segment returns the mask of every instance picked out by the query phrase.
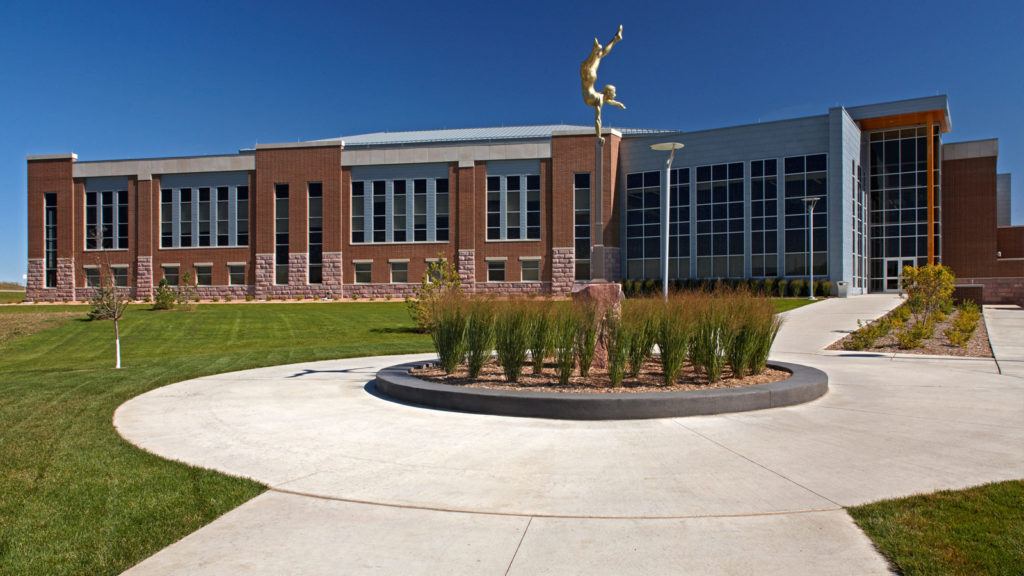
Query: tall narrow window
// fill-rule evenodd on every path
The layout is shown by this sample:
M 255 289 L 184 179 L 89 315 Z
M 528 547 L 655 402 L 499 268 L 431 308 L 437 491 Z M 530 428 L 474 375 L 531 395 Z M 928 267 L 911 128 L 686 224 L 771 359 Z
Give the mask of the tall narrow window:
M 308 264 L 309 284 L 322 284 L 322 244 L 323 240 L 322 217 L 322 183 L 308 183 Z
M 591 226 L 590 218 L 591 214 L 590 208 L 591 200 L 590 173 L 579 173 L 574 175 L 574 236 L 575 280 L 589 280 L 591 275 L 590 270 Z
M 755 277 L 773 277 L 778 275 L 778 218 L 777 161 L 773 159 L 751 162 L 751 238 L 751 275 Z
M 365 219 L 364 215 L 365 205 L 364 182 L 361 181 L 352 183 L 351 203 L 352 239 L 352 243 L 361 243 L 365 242 Z
M 229 222 L 229 189 L 226 185 L 216 188 L 216 246 L 226 246 L 230 245 Z
M 386 194 L 387 182 L 382 180 L 372 181 L 372 210 L 373 242 L 387 242 Z
M 488 176 L 486 181 L 487 189 L 487 199 L 486 203 L 487 217 L 487 239 L 492 240 L 496 240 L 501 239 L 501 178 L 497 176 Z
M 98 208 L 98 192 L 86 192 L 86 249 L 98 249 L 100 240 L 100 235 Z
M 193 201 L 191 188 L 183 188 L 179 190 L 179 246 L 186 247 L 192 246 L 192 209 Z
M 123 249 L 128 247 L 128 203 L 126 190 L 114 191 L 87 191 L 85 200 L 86 210 L 85 245 L 87 249 Z
M 662 171 L 641 172 L 627 175 L 627 277 L 634 279 L 656 279 L 662 276 L 660 268 L 661 242 L 660 216 L 661 212 L 660 183 Z
M 289 184 L 275 184 L 275 283 L 281 285 L 288 284 L 289 236 Z
M 100 231 L 101 241 L 100 247 L 104 249 L 110 249 L 114 248 L 114 239 L 115 235 L 114 222 L 114 196 L 115 192 L 111 191 L 104 191 L 100 193 L 101 203 L 100 211 L 101 217 Z
M 211 191 L 209 187 L 202 187 L 198 189 L 199 202 L 198 211 L 198 232 L 199 246 L 207 247 L 211 245 Z
M 435 212 L 435 237 L 437 241 L 449 241 L 449 184 L 447 178 L 440 178 L 435 181 L 436 187 Z
M 404 180 L 395 180 L 393 183 L 393 241 L 398 242 L 405 242 L 407 239 L 407 205 L 406 186 L 407 182 Z
M 810 228 L 814 243 L 813 270 L 816 275 L 827 275 L 828 240 L 827 235 L 828 204 L 827 197 L 827 158 L 825 154 L 790 157 L 784 159 L 785 181 L 784 185 L 785 263 L 784 274 L 788 276 L 807 276 L 808 229 Z M 813 197 L 820 198 L 814 209 L 813 223 L 809 226 L 807 206 L 803 199 Z
M 117 242 L 115 247 L 124 249 L 128 247 L 128 194 L 126 190 L 121 190 L 116 192 L 117 202 L 117 218 L 116 220 Z
M 415 179 L 414 184 L 414 240 L 418 242 L 422 242 L 427 240 L 427 180 L 423 179 Z
M 161 247 L 166 248 L 173 247 L 174 243 L 173 218 L 173 189 L 161 189 Z M 87 237 L 87 247 L 89 240 Z
M 540 208 L 541 200 L 539 175 L 487 176 L 487 240 L 498 240 L 540 239 Z
M 48 288 L 55 288 L 57 284 L 57 200 L 56 193 L 46 193 L 44 197 L 44 216 L 45 286 Z
M 236 192 L 237 197 L 236 202 L 236 244 L 240 246 L 244 246 L 248 245 L 249 231 L 248 225 L 249 203 L 248 199 L 249 191 L 248 186 L 238 186 Z

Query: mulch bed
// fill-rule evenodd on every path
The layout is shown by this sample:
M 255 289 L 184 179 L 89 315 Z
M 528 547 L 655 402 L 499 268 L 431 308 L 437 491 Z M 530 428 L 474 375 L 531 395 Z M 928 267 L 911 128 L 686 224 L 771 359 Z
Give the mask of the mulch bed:
M 923 341 L 920 347 L 913 349 L 901 349 L 897 342 L 894 329 L 886 336 L 877 340 L 874 347 L 862 350 L 862 352 L 871 352 L 950 356 L 959 357 L 968 357 L 993 358 L 984 317 L 979 318 L 979 323 L 972 337 L 964 349 L 951 344 L 943 332 L 952 325 L 952 321 L 958 312 L 948 316 L 946 321 L 937 324 L 934 333 L 934 337 Z M 847 350 L 843 344 L 851 339 L 853 335 L 848 335 L 826 348 L 830 350 Z
M 520 391 L 605 394 L 686 391 L 741 387 L 780 381 L 790 377 L 789 372 L 768 367 L 761 374 L 740 379 L 733 378 L 728 368 L 724 371 L 722 380 L 716 383 L 709 383 L 706 377 L 689 364 L 685 364 L 676 383 L 669 385 L 664 384 L 660 359 L 656 357 L 645 363 L 639 375 L 635 378 L 627 376 L 618 388 L 612 386 L 605 369 L 592 368 L 588 378 L 584 378 L 576 372 L 567 385 L 560 385 L 552 363 L 547 363 L 542 374 L 534 374 L 532 365 L 525 366 L 518 382 L 513 384 L 506 381 L 501 366 L 493 359 L 484 366 L 478 378 L 470 378 L 466 366 L 459 366 L 452 375 L 446 375 L 439 366 L 431 366 L 420 369 L 411 370 L 410 374 L 427 381 L 465 387 Z

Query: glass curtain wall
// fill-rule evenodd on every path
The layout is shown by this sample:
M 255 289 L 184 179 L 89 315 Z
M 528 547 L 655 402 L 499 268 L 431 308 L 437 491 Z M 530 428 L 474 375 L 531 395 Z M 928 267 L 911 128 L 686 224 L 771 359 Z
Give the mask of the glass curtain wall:
M 804 199 L 815 197 L 820 199 L 814 207 L 813 222 L 810 227 L 813 235 L 814 252 L 813 257 L 813 269 L 816 276 L 820 277 L 828 275 L 828 237 L 827 233 L 828 211 L 827 184 L 827 154 L 789 157 L 784 159 L 785 182 L 785 275 L 800 277 L 808 275 L 807 264 L 809 235 L 808 231 L 809 217 Z

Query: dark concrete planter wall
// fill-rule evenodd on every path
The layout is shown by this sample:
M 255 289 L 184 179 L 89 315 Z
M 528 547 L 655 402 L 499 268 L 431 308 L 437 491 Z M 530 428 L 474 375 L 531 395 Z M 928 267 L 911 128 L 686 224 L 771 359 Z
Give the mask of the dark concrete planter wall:
M 828 391 L 828 377 L 823 371 L 807 366 L 772 361 L 769 366 L 791 372 L 792 376 L 780 382 L 733 388 L 673 392 L 605 394 L 529 392 L 468 388 L 424 381 L 409 374 L 409 370 L 424 363 L 407 363 L 385 368 L 377 373 L 376 388 L 383 395 L 402 401 L 434 408 L 495 415 L 580 420 L 609 420 L 678 417 L 739 412 L 796 405 L 819 398 Z

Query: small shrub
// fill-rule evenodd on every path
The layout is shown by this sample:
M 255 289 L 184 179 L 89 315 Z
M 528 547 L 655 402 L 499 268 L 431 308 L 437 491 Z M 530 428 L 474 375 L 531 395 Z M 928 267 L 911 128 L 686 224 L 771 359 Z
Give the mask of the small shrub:
M 576 356 L 579 366 L 581 376 L 588 377 L 596 349 L 599 327 L 599 320 L 596 307 L 592 305 L 581 305 L 575 307 L 574 312 L 577 333 L 575 345 L 576 349 Z
M 483 366 L 490 357 L 494 348 L 495 335 L 494 330 L 494 322 L 495 318 L 493 302 L 476 298 L 470 302 L 466 338 L 466 361 L 470 377 L 477 378 Z
M 247 302 L 251 302 L 254 300 L 254 296 L 250 294 L 247 294 L 245 297 L 245 301 Z
M 555 360 L 555 368 L 561 384 L 567 385 L 572 375 L 575 364 L 575 351 L 576 323 L 571 309 L 566 308 L 558 311 L 552 319 L 551 324 L 552 340 L 551 344 Z
M 367 299 L 367 300 L 372 302 L 376 300 L 377 299 L 373 296 L 369 296 Z
M 226 296 L 224 299 L 225 302 L 232 302 L 233 298 L 230 296 Z
M 220 298 L 216 296 L 215 296 L 210 300 L 213 302 L 219 302 L 220 300 Z
M 155 294 L 154 302 L 152 308 L 154 310 L 168 310 L 174 308 L 178 294 L 169 285 L 166 279 L 162 278 L 159 282 Z
M 359 298 L 358 294 L 353 293 L 353 294 L 349 295 L 352 300 L 356 300 Z M 429 321 L 427 323 L 429 326 Z
M 934 331 L 934 327 L 929 323 L 925 321 L 918 321 L 898 331 L 896 337 L 900 349 L 908 350 L 920 347 L 924 340 L 931 337 Z
M 800 279 L 789 280 L 789 289 L 791 297 L 802 297 L 806 296 L 807 285 L 807 281 Z
M 620 317 L 614 316 L 609 309 L 605 317 L 605 329 L 603 334 L 605 346 L 607 353 L 607 371 L 610 382 L 613 387 L 620 386 L 625 374 L 628 356 L 628 348 L 630 339 Z
M 495 345 L 498 361 L 502 367 L 506 380 L 511 383 L 517 382 L 524 366 L 530 342 L 530 319 L 525 307 L 513 301 L 501 308 L 495 322 Z
M 951 344 L 957 347 L 965 348 L 970 340 L 971 336 L 973 335 L 973 331 L 970 333 L 964 332 L 954 325 L 947 328 L 944 332 L 944 334 Z
M 430 328 L 430 322 L 433 317 L 432 308 L 444 299 L 450 296 L 458 296 L 462 294 L 461 283 L 455 266 L 442 254 L 438 254 L 438 260 L 430 263 L 422 277 L 420 286 L 415 288 L 413 297 L 406 299 L 407 310 L 421 332 L 428 332 Z
M 780 278 L 776 284 L 777 292 L 777 296 L 780 298 L 786 297 L 788 290 L 788 282 L 785 278 Z
M 822 281 L 822 293 L 819 295 L 823 297 L 828 297 L 832 296 L 835 292 L 835 284 L 830 281 Z
M 765 278 L 763 285 L 763 291 L 764 295 L 769 297 L 773 296 L 777 294 L 777 280 L 772 278 Z
M 392 295 L 388 294 L 389 295 L 385 295 L 385 300 L 387 301 L 391 301 L 392 299 Z
M 149 303 L 153 300 L 152 299 L 150 296 L 146 296 L 143 298 L 143 302 L 148 303 Z M 67 302 L 66 298 L 65 301 L 66 302 Z
M 303 295 L 300 294 L 295 297 L 296 301 L 301 301 L 304 299 Z
M 464 313 L 461 299 L 450 297 L 438 302 L 433 308 L 434 316 L 430 323 L 432 327 L 431 334 L 432 341 L 439 358 L 439 363 L 447 375 L 453 373 L 463 357 L 465 348 L 465 339 L 467 327 L 467 319 Z

